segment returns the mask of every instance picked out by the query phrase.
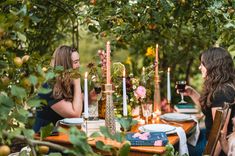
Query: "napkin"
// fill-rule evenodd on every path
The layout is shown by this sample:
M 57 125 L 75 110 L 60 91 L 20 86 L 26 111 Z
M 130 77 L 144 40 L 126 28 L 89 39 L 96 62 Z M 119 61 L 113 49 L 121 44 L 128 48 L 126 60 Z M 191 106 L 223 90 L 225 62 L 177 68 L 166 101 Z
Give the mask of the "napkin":
M 196 123 L 196 129 L 194 133 L 193 131 L 193 133 L 188 139 L 188 143 L 193 146 L 195 147 L 197 143 L 200 133 L 200 129 L 199 124 L 197 118 L 193 115 L 191 116 L 192 120 L 194 120 Z
M 187 142 L 186 135 L 184 129 L 181 127 L 176 127 L 176 130 L 175 130 L 177 134 L 179 137 L 179 155 L 181 156 L 185 154 L 189 155 L 188 151 Z
M 168 139 L 166 133 L 164 132 L 142 132 L 138 133 L 140 132 L 134 133 L 136 132 L 131 132 L 126 134 L 126 139 L 130 142 L 132 146 L 164 146 L 168 143 Z
M 85 133 L 86 131 L 86 125 L 87 127 L 87 135 L 89 136 L 94 132 L 99 132 L 100 130 L 100 126 L 105 126 L 105 120 L 99 119 L 100 120 L 89 121 L 88 119 L 87 124 L 87 126 L 85 121 L 82 125 L 82 129 Z M 116 131 L 120 131 L 120 127 L 121 128 L 119 123 L 117 121 L 115 122 L 116 126 Z

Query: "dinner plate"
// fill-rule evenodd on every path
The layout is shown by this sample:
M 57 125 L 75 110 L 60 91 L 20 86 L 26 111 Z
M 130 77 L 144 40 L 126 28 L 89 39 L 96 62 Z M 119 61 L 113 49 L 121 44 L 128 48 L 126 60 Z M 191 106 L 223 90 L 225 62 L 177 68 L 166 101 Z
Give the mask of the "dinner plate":
M 162 115 L 161 114 L 160 118 L 165 120 L 172 121 L 187 121 L 192 120 L 192 117 L 191 116 L 187 114 L 175 113 L 167 113 Z
M 66 125 L 81 125 L 83 122 L 83 118 L 66 118 L 61 120 L 60 119 L 60 123 Z
M 164 124 L 149 124 L 147 125 L 146 125 L 139 127 L 139 130 L 142 132 L 165 132 L 166 134 L 170 134 L 175 133 L 175 131 L 176 127 L 170 125 Z

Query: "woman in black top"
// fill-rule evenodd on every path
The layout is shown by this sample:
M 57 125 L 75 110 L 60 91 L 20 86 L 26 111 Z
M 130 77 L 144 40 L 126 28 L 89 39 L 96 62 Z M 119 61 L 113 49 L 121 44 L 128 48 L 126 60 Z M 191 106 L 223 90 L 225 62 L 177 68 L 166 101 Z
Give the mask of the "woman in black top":
M 216 110 L 223 107 L 225 101 L 226 102 L 230 103 L 234 102 L 235 94 L 235 73 L 233 61 L 231 55 L 224 49 L 220 47 L 214 47 L 205 51 L 200 55 L 200 59 L 201 63 L 199 67 L 201 71 L 204 80 L 203 89 L 201 95 L 195 90 L 191 86 L 186 86 L 186 91 L 184 94 L 191 97 L 194 102 L 200 107 L 202 111 L 205 116 L 205 123 L 206 131 L 201 131 L 200 136 L 205 136 L 205 139 L 199 138 L 206 141 L 202 143 L 197 143 L 201 145 L 195 146 L 195 154 L 191 153 L 190 155 L 202 155 L 204 148 L 213 124 L 213 119 L 215 115 Z M 231 109 L 231 114 L 229 114 L 229 123 L 226 125 L 228 134 L 232 133 L 232 118 L 235 114 L 235 110 L 234 105 Z M 225 155 L 221 151 L 221 147 L 218 143 L 215 153 L 215 155 Z M 191 150 L 193 147 L 189 147 L 189 154 Z M 202 149 L 197 149 L 198 146 Z
M 80 65 L 79 61 L 79 55 L 77 51 L 71 47 L 63 45 L 59 47 L 55 50 L 51 64 L 54 68 L 57 66 L 61 66 L 64 68 L 64 72 L 60 75 L 56 77 L 55 83 L 53 85 L 45 84 L 44 87 L 48 88 L 48 87 L 52 88 L 52 92 L 48 94 L 39 94 L 39 98 L 47 100 L 47 105 L 43 106 L 41 109 L 37 109 L 36 120 L 33 128 L 35 132 L 39 131 L 41 127 L 48 125 L 50 123 L 56 123 L 59 119 L 65 118 L 80 117 L 81 115 L 83 104 L 83 99 L 82 95 L 80 82 L 80 78 L 76 78 L 72 79 L 67 69 L 79 69 Z

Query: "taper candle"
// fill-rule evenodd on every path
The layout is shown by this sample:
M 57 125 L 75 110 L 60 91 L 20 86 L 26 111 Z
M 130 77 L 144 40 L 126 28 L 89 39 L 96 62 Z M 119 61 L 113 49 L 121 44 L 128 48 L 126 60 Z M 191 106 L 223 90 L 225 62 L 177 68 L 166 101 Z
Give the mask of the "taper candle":
M 160 92 L 159 81 L 160 83 L 158 72 L 158 66 L 159 62 L 158 53 L 158 44 L 156 44 L 155 64 L 155 72 L 154 87 L 154 111 L 161 110 L 160 102 L 161 102 L 160 96 Z
M 158 54 L 158 44 L 156 44 L 156 48 L 155 61 L 155 74 L 158 75 L 158 59 L 159 61 Z
M 170 103 L 171 103 L 171 93 L 170 80 L 170 67 L 168 67 L 167 74 L 167 102 Z
M 110 71 L 111 73 L 110 68 L 110 51 L 111 53 L 110 46 L 110 42 L 108 41 L 106 45 L 106 70 L 107 68 L 106 73 L 106 81 L 107 79 L 106 83 L 109 84 L 111 84 L 111 76 Z
M 88 82 L 87 78 L 88 74 L 86 71 L 84 81 L 84 117 L 87 118 L 89 117 L 88 108 Z
M 127 114 L 127 105 L 126 92 L 126 83 L 125 72 L 125 68 L 123 71 L 123 116 L 127 116 L 128 112 Z

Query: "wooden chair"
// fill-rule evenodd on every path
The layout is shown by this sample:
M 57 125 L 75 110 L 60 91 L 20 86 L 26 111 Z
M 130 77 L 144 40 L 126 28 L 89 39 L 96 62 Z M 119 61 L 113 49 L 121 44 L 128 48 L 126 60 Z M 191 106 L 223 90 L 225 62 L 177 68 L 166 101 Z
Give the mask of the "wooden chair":
M 215 116 L 214 118 L 213 125 L 208 138 L 208 141 L 205 148 L 203 155 L 208 155 L 213 156 L 219 139 L 220 135 L 220 133 L 225 123 L 227 115 L 228 115 L 229 109 L 231 105 L 232 104 L 225 103 L 223 108 L 221 109 L 216 110 Z

